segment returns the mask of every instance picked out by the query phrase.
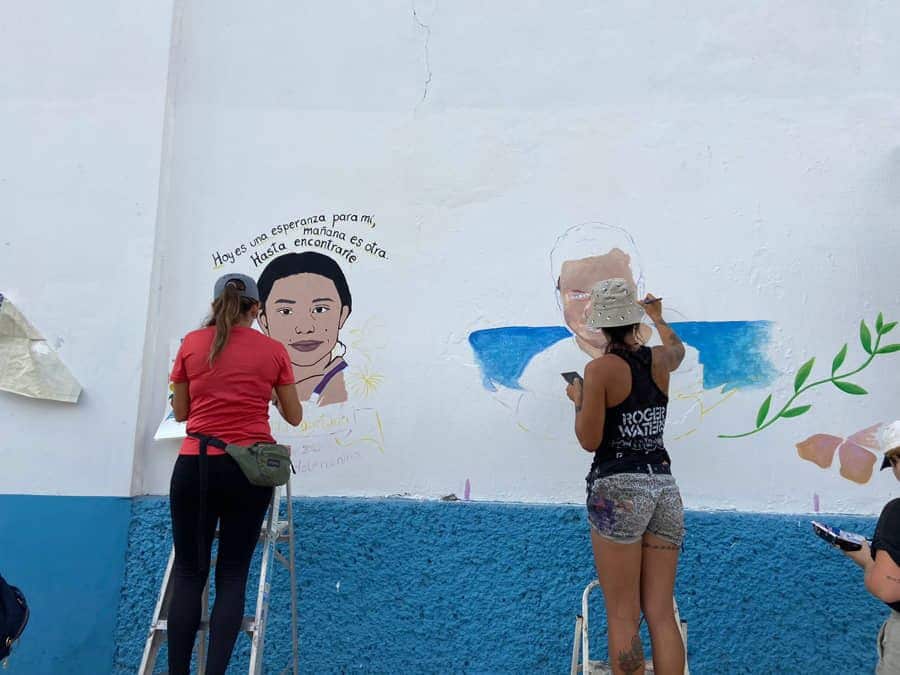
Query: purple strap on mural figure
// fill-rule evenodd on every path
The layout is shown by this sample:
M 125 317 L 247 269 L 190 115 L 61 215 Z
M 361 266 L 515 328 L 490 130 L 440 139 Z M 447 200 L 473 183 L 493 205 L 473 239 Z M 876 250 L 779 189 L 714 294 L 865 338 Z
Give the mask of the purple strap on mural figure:
M 348 367 L 348 364 L 343 360 L 330 370 L 326 372 L 319 384 L 314 388 L 313 393 L 316 397 L 321 396 L 331 379 L 340 372 Z

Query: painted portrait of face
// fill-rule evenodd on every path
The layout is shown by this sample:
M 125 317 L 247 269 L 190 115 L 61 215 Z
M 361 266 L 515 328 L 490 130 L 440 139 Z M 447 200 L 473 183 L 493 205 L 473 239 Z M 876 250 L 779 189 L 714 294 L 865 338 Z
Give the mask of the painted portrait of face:
M 349 308 L 342 304 L 334 282 L 326 277 L 311 273 L 301 273 L 282 278 L 275 282 L 267 301 L 265 314 L 262 320 L 264 329 L 269 336 L 286 345 L 292 363 L 302 366 L 312 366 L 326 359 L 330 360 L 337 343 L 340 330 L 349 315 Z
M 342 371 L 347 365 L 343 358 L 340 332 L 351 313 L 352 301 L 346 278 L 339 266 L 333 259 L 317 252 L 291 253 L 276 258 L 263 270 L 258 282 L 261 306 L 259 325 L 268 336 L 284 344 L 292 364 L 301 400 L 324 395 L 328 403 L 346 400 Z
M 621 229 L 597 223 L 589 223 L 570 228 L 558 240 L 551 254 L 551 261 L 558 293 L 558 299 L 566 325 L 575 336 L 577 344 L 584 352 L 593 357 L 603 355 L 606 345 L 606 339 L 601 331 L 588 328 L 586 322 L 590 309 L 591 289 L 599 282 L 613 278 L 623 278 L 634 286 L 637 298 L 642 292 L 642 277 L 635 245 L 629 234 Z M 648 326 L 641 326 L 641 337 L 646 340 L 651 334 Z
M 581 341 L 596 348 L 604 348 L 606 341 L 602 332 L 588 328 L 585 321 L 590 311 L 591 288 L 598 283 L 609 278 L 622 278 L 634 286 L 635 284 L 630 265 L 630 257 L 617 247 L 605 254 L 576 260 L 568 260 L 563 263 L 559 279 L 559 286 L 564 318 L 567 326 Z

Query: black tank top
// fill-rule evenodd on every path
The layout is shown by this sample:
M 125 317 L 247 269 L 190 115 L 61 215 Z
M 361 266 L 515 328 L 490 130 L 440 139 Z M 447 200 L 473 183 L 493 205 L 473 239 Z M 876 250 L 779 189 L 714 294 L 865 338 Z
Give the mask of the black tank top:
M 606 409 L 603 435 L 587 477 L 589 482 L 598 476 L 633 471 L 634 467 L 640 465 L 669 463 L 670 459 L 664 445 L 663 437 L 666 418 L 668 398 L 655 383 L 652 376 L 652 351 L 649 347 L 643 346 L 636 350 L 616 349 L 610 352 L 623 359 L 630 366 L 632 383 L 629 395 L 621 404 Z

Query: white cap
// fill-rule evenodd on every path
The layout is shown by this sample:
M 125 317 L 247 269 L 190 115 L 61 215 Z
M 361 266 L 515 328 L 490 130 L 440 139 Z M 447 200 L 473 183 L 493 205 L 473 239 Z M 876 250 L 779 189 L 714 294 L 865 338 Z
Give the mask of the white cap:
M 891 465 L 888 459 L 888 454 L 895 450 L 900 449 L 900 419 L 882 427 L 879 433 L 879 440 L 881 449 L 885 456 L 881 468 L 882 469 L 886 468 Z

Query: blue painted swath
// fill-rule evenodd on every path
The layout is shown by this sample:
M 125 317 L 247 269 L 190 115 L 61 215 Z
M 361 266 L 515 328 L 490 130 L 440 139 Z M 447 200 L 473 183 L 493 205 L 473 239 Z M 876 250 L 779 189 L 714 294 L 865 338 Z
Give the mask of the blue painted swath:
M 554 344 L 571 336 L 570 331 L 563 327 L 532 327 L 516 326 L 474 331 L 469 336 L 469 341 L 481 366 L 484 386 L 491 391 L 496 391 L 496 383 L 512 389 L 521 389 L 518 379 L 531 359 Z
M 771 338 L 772 321 L 728 321 L 724 322 L 677 322 L 671 324 L 683 341 L 699 351 L 699 360 L 703 368 L 703 387 L 708 390 L 724 387 L 723 392 L 742 387 L 750 388 L 767 386 L 780 374 L 769 359 L 767 351 Z
M 768 321 L 729 321 L 725 322 L 675 322 L 671 324 L 683 341 L 696 349 L 703 368 L 703 389 L 715 389 L 723 387 L 725 391 L 742 387 L 761 387 L 769 384 L 780 374 L 766 355 L 771 338 L 772 323 Z M 513 389 L 522 389 L 518 380 L 533 357 L 571 335 L 569 330 L 561 326 L 543 327 L 515 326 L 473 331 L 468 338 L 481 369 L 485 388 L 494 392 L 497 384 Z

